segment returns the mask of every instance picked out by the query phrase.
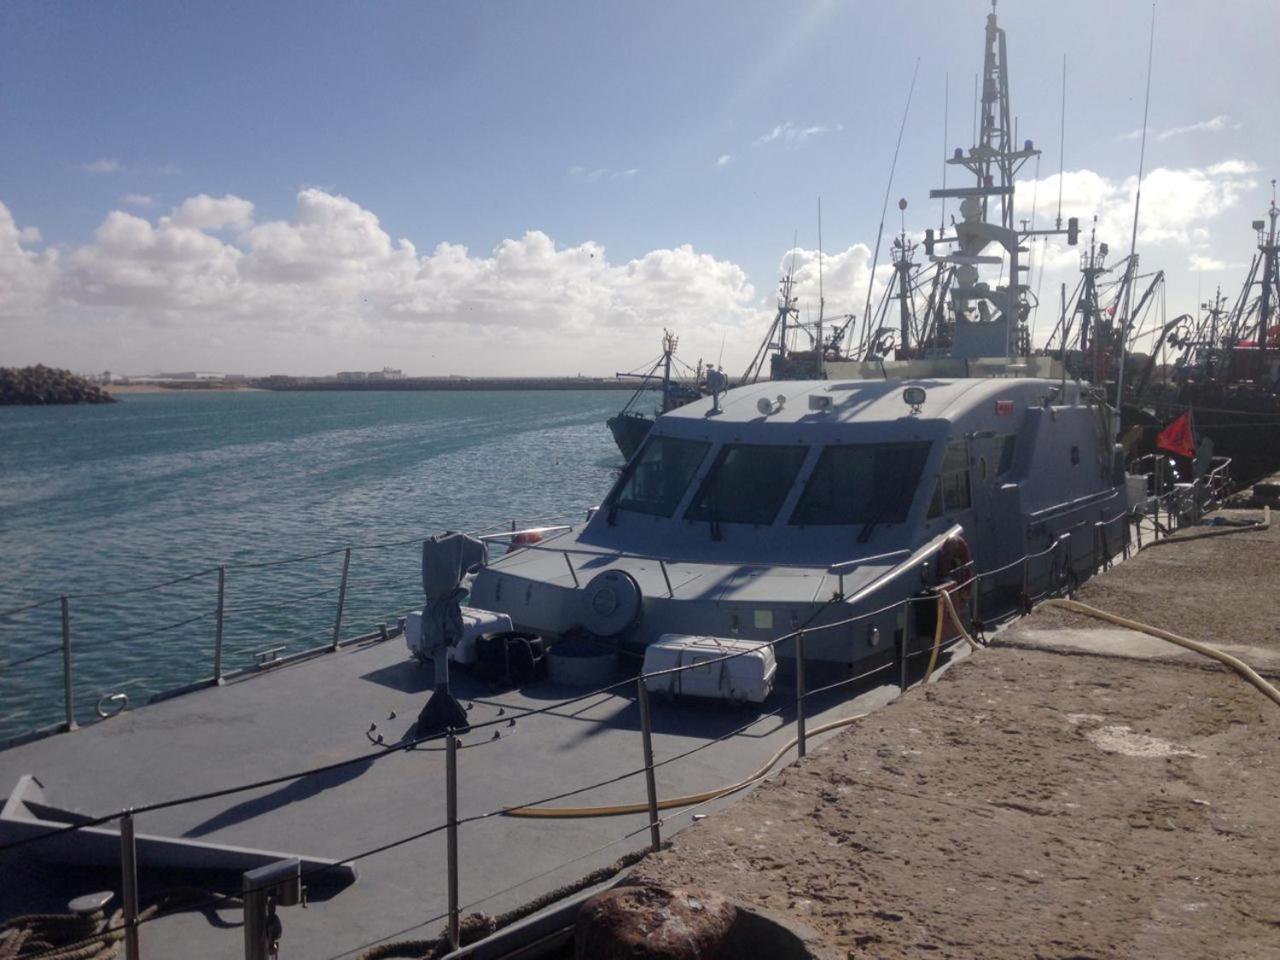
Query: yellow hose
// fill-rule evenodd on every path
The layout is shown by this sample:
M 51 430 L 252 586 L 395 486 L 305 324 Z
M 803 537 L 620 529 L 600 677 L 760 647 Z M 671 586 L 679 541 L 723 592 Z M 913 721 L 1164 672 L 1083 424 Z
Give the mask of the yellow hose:
M 1246 663 L 1238 658 L 1204 643 L 1177 635 L 1153 626 L 1119 616 L 1073 600 L 1053 598 L 1044 602 L 1044 606 L 1057 607 L 1105 621 L 1163 639 L 1228 665 L 1274 702 L 1280 706 L 1280 690 L 1263 678 Z
M 937 608 L 935 635 L 929 662 L 924 677 L 924 682 L 927 683 L 933 674 L 941 645 L 945 616 L 950 600 L 949 592 L 944 589 L 939 591 Z M 950 609 L 954 611 L 953 605 Z M 957 617 L 956 622 L 960 623 Z
M 516 807 L 504 811 L 505 816 L 528 818 L 553 819 L 577 819 L 618 816 L 649 812 L 648 802 L 603 806 L 566 808 L 554 807 Z M 775 752 L 769 760 L 749 777 L 732 785 L 703 792 L 660 800 L 657 805 L 659 811 L 689 806 L 723 797 L 747 787 L 764 777 L 781 759 L 785 753 L 797 744 L 799 738 L 793 738 Z M 852 724 L 868 715 L 863 713 L 832 721 L 807 731 L 809 737 Z
M 928 683 L 933 674 L 934 669 L 941 646 L 943 625 L 945 618 L 944 614 L 949 612 L 952 621 L 959 631 L 959 635 L 976 651 L 979 647 L 978 643 L 963 626 L 963 622 L 955 607 L 949 590 L 944 589 L 939 591 L 939 607 L 933 647 L 929 663 L 924 678 L 924 683 Z

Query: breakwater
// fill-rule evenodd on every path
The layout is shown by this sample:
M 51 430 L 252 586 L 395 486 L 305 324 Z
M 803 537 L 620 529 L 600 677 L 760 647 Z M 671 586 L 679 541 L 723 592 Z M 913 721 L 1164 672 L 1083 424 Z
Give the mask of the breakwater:
M 65 369 L 50 368 L 40 364 L 21 368 L 0 367 L 0 405 L 42 405 L 91 403 L 95 404 L 116 402 L 106 391 Z

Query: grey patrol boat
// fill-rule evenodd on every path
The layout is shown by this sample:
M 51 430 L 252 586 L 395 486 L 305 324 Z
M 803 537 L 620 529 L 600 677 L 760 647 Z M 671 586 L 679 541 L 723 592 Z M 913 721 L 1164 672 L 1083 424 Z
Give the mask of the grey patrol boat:
M 637 653 L 666 633 L 771 640 L 802 625 L 819 626 L 893 604 L 930 587 L 1011 565 L 1004 577 L 983 577 L 984 592 L 1021 594 L 1024 554 L 1046 553 L 1036 579 L 1083 574 L 1093 556 L 1092 526 L 1103 520 L 1118 538 L 1128 505 L 1123 467 L 1111 442 L 1114 414 L 1079 385 L 1035 377 L 791 381 L 742 387 L 661 416 L 641 449 L 585 525 L 515 549 L 482 568 L 471 586 L 470 606 L 507 614 L 515 625 L 552 641 L 583 632 Z M 807 641 L 806 660 L 849 671 L 902 628 L 900 608 L 833 630 L 816 631 Z
M 929 335 L 908 343 L 909 322 L 893 357 L 876 355 L 882 339 L 869 318 L 858 359 L 828 362 L 820 352 L 816 380 L 752 383 L 659 416 L 643 446 L 585 524 L 513 550 L 485 566 L 475 577 L 469 601 L 551 641 L 584 633 L 635 653 L 669 633 L 767 641 L 798 628 L 849 620 L 947 583 L 965 585 L 981 572 L 982 599 L 1024 595 L 1029 583 L 1085 575 L 1097 550 L 1118 543 L 1131 504 L 1114 409 L 1088 385 L 1066 379 L 1057 360 L 1031 355 L 1024 241 L 1033 235 L 1062 235 L 1075 244 L 1078 222 L 1045 231 L 1017 227 L 1014 176 L 1038 152 L 1030 140 L 1014 144 L 1010 119 L 1006 39 L 993 9 L 986 22 L 980 135 L 976 144 L 947 158 L 973 178 L 973 185 L 931 191 L 931 197 L 961 202 L 950 233 L 927 230 L 924 247 L 938 269 Z M 905 633 L 934 634 L 927 617 L 909 626 L 900 607 L 835 629 L 817 630 L 806 642 L 805 660 L 845 672 L 888 648 L 887 639 Z M 776 651 L 785 662 L 793 648 L 784 643 Z

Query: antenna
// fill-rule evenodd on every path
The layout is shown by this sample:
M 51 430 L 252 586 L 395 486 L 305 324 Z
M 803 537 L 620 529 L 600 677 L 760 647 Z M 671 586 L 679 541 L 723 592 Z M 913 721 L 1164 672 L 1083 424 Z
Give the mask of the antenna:
M 948 152 L 949 142 L 949 73 L 945 73 L 944 78 L 944 122 L 943 127 L 944 131 L 943 140 L 942 187 L 945 191 L 947 175 L 947 165 L 945 158 Z M 943 235 L 945 230 L 946 199 L 944 195 L 941 206 L 939 236 Z
M 864 308 L 864 326 L 863 351 L 868 346 L 866 339 L 870 328 L 871 300 L 874 283 L 874 272 L 878 263 L 878 257 L 884 230 L 885 219 L 901 145 L 919 69 L 920 61 L 919 56 L 915 63 L 893 156 L 888 180 L 884 196 L 875 250 L 868 279 L 867 293 Z
M 979 110 L 978 105 L 979 100 L 978 95 L 978 74 L 975 72 L 973 86 L 973 125 L 972 144 L 976 147 L 978 143 L 978 114 Z
M 821 199 L 819 195 L 818 200 L 818 256 L 819 278 L 819 314 L 816 328 L 817 336 L 817 378 L 821 380 L 825 379 L 824 363 L 825 357 L 825 345 L 823 337 L 824 300 L 823 283 L 823 249 Z
M 1125 286 L 1124 298 L 1125 302 L 1118 339 L 1119 359 L 1116 392 L 1116 408 L 1118 413 L 1122 409 L 1125 353 L 1132 298 L 1132 277 L 1136 272 L 1136 242 L 1138 229 L 1142 183 L 1145 166 L 1145 149 L 1147 137 L 1153 56 L 1156 6 L 1153 1 L 1152 6 L 1145 96 L 1139 167 L 1131 239 L 1131 247 L 1127 269 L 1130 281 Z M 1117 416 L 1117 439 L 1120 422 Z
M 1056 228 L 1060 230 L 1062 226 L 1062 202 L 1064 171 L 1065 137 L 1065 114 L 1067 67 L 1067 59 L 1064 52 L 1063 58 L 1060 121 L 1060 148 L 1058 198 Z

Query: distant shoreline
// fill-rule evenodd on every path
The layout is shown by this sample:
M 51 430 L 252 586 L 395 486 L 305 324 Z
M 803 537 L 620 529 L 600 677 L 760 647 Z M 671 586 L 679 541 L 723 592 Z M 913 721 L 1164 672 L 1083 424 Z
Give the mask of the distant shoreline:
M 579 390 L 634 391 L 639 385 L 634 381 L 594 378 L 563 377 L 559 378 L 498 377 L 480 378 L 453 377 L 449 378 L 405 378 L 389 380 L 346 381 L 279 378 L 270 378 L 254 381 L 254 386 L 273 391 L 464 391 Z
M 638 380 L 616 380 L 611 378 L 563 377 L 496 377 L 474 378 L 459 377 L 421 378 L 403 378 L 390 380 L 348 381 L 277 376 L 252 380 L 247 384 L 226 385 L 216 382 L 201 382 L 187 381 L 168 383 L 109 384 L 102 388 L 113 395 L 178 393 L 203 394 L 238 392 L 382 392 L 441 391 L 445 392 L 474 391 L 571 391 L 576 390 L 633 392 L 642 385 Z M 659 386 L 658 380 L 647 385 L 654 390 Z
M 247 386 L 172 387 L 155 384 L 112 384 L 103 386 L 105 390 L 113 395 L 120 394 L 190 393 L 262 392 L 260 388 Z

